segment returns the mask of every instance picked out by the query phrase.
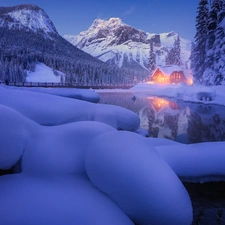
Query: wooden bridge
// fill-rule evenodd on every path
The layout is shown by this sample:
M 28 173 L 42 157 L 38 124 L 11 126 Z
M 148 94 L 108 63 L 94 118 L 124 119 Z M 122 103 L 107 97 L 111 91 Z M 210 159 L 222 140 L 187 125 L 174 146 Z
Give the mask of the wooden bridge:
M 70 88 L 88 89 L 92 88 L 93 89 L 128 89 L 134 86 L 136 84 L 81 84 L 75 83 L 69 84 L 71 83 L 63 83 L 45 82 L 0 82 L 0 84 L 4 84 L 8 86 L 23 87 L 44 87 L 48 88 L 51 87 Z

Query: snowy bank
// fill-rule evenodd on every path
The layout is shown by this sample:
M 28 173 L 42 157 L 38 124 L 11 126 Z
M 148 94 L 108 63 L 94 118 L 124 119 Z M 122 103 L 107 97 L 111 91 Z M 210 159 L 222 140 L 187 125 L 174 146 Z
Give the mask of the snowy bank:
M 225 181 L 225 142 L 208 142 L 193 144 L 183 144 L 170 140 L 162 138 L 147 138 L 146 141 L 150 150 L 153 146 L 160 155 L 168 164 L 174 171 L 180 179 L 184 182 L 205 183 L 203 182 Z
M 225 85 L 223 86 L 204 86 L 196 85 L 174 84 L 155 84 L 141 83 L 127 90 L 118 89 L 104 90 L 105 89 L 100 90 L 96 90 L 97 93 L 111 92 L 132 93 L 137 96 L 142 97 L 155 96 L 162 97 L 166 97 L 179 99 L 188 102 L 193 102 L 207 104 L 211 104 L 224 105 L 225 107 Z
M 27 117 L 40 124 L 49 126 L 53 125 L 57 125 L 74 122 L 81 121 L 97 121 L 105 123 L 115 128 L 124 130 L 135 131 L 139 128 L 140 120 L 137 114 L 129 110 L 117 106 L 91 103 L 89 102 L 52 95 L 28 91 L 9 89 L 0 86 L 0 104 L 13 108 L 21 113 Z
M 180 99 L 187 102 L 192 102 L 208 104 L 212 104 L 225 105 L 225 86 L 204 86 L 196 85 L 174 84 L 154 84 L 142 83 L 144 84 L 139 84 L 128 90 L 138 95 L 143 96 L 151 96 L 168 97 L 173 98 Z
M 206 142 L 204 143 L 193 144 L 187 145 L 182 144 L 172 145 L 156 146 L 156 148 L 159 153 L 163 158 L 175 172 L 179 177 L 182 181 L 191 182 L 199 182 L 203 183 L 206 182 L 221 181 L 225 181 L 225 142 Z
M 94 90 L 90 89 L 85 89 L 67 88 L 51 88 L 33 87 L 20 87 L 4 86 L 5 88 L 18 90 L 31 91 L 49 94 L 56 95 L 63 97 L 73 98 L 75 99 L 82 100 L 95 103 L 98 103 L 100 99 L 100 97 Z

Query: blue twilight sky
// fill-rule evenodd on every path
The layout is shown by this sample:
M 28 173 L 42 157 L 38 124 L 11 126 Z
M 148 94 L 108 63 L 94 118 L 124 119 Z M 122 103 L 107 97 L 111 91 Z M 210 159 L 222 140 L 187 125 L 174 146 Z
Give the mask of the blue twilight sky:
M 39 0 L 0 0 L 0 6 L 12 6 L 20 4 L 35 4 L 45 10 L 61 35 L 68 34 L 78 34 L 82 31 L 87 30 L 95 19 L 108 19 L 112 17 L 117 17 L 121 18 L 123 22 L 136 28 L 152 33 L 160 33 L 172 31 L 179 33 L 181 37 L 191 40 L 193 40 L 195 33 L 195 23 L 197 8 L 199 0 L 113 0 Z

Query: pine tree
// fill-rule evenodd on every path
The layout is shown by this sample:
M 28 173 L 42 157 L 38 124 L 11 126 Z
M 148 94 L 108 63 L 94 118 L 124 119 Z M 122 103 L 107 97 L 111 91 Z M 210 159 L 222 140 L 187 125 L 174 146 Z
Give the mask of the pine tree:
M 205 61 L 205 70 L 203 76 L 203 83 L 207 85 L 212 85 L 216 84 L 217 85 L 221 84 L 222 78 L 223 77 L 221 73 L 222 72 L 221 67 L 224 61 L 223 56 L 221 54 L 221 49 L 223 49 L 223 44 L 220 43 L 223 39 L 224 34 L 224 30 L 221 26 L 220 24 L 224 16 L 223 10 L 224 0 L 215 0 L 212 2 L 211 9 L 209 15 L 209 20 L 206 49 L 207 53 Z
M 181 52 L 180 39 L 179 35 L 178 35 L 174 42 L 173 48 L 169 51 L 167 55 L 165 61 L 167 66 L 168 65 L 176 65 L 181 66 Z
M 150 52 L 149 63 L 150 77 L 156 68 L 156 56 L 154 52 L 154 43 L 152 40 L 150 43 Z
M 206 58 L 206 47 L 208 28 L 208 13 L 209 15 L 208 1 L 206 0 L 200 0 L 199 5 L 197 10 L 196 25 L 196 29 L 195 42 L 192 46 L 191 59 L 191 67 L 193 75 L 194 81 L 196 83 L 201 83 L 203 74 L 205 70 L 205 66 L 204 65 Z
M 217 16 L 220 10 L 220 0 L 214 0 L 212 3 L 211 9 L 209 14 L 208 23 L 208 31 L 207 46 L 207 50 L 211 49 L 213 46 L 215 39 L 215 32 L 217 25 Z
M 225 79 L 225 34 L 223 24 L 222 24 L 224 20 L 225 16 L 225 2 L 224 0 L 220 0 L 218 3 L 219 11 L 217 15 L 217 26 L 215 32 L 215 39 L 213 51 L 214 53 L 214 61 L 213 68 L 215 72 L 215 77 L 213 83 L 213 84 L 220 85 Z
M 178 35 L 174 43 L 174 63 L 172 64 L 176 65 L 181 66 L 181 51 L 180 40 L 180 36 Z

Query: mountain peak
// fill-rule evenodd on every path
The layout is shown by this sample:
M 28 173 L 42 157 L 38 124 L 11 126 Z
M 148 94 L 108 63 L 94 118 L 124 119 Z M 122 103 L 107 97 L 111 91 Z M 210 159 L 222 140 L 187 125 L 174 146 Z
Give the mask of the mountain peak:
M 18 5 L 10 7 L 0 7 L 0 16 L 16 11 L 24 10 L 39 11 L 44 11 L 41 8 L 34 4 L 20 4 L 22 5 Z
M 0 27 L 11 29 L 16 29 L 30 31 L 37 32 L 41 32 L 47 35 L 47 37 L 49 33 L 53 33 L 58 34 L 56 29 L 54 25 L 47 15 L 44 11 L 44 10 L 37 6 L 33 4 L 22 4 L 24 5 L 19 5 L 11 7 L 0 7 Z
M 165 65 L 165 60 L 169 50 L 174 46 L 174 41 L 178 34 L 172 31 L 168 33 L 154 34 L 156 33 L 149 33 L 135 28 L 122 22 L 121 18 L 111 18 L 107 20 L 98 19 L 94 21 L 91 27 L 86 31 L 81 32 L 79 35 L 75 36 L 68 35 L 63 37 L 80 49 L 105 62 L 115 64 L 119 67 L 130 68 L 139 71 L 147 70 L 149 66 L 149 60 L 150 44 L 152 40 L 154 44 L 154 52 L 156 56 L 156 60 L 157 65 Z M 189 62 L 191 42 L 182 38 L 181 39 L 181 58 L 183 65 L 189 67 Z
M 108 44 L 111 45 L 117 44 L 121 44 L 128 41 L 138 41 L 147 42 L 147 36 L 145 32 L 136 29 L 122 22 L 123 21 L 119 18 L 111 18 L 108 20 L 96 19 L 88 30 L 80 33 L 80 37 L 85 37 L 83 38 L 88 39 L 88 43 L 91 44 L 92 40 L 97 40 L 98 38 L 98 42 L 100 42 L 104 40 L 107 40 Z
M 109 20 L 105 20 L 99 19 L 94 20 L 93 24 L 92 25 L 89 29 L 91 30 L 95 30 L 95 29 L 99 30 L 114 29 L 120 27 L 121 25 L 125 25 L 121 22 L 123 21 L 119 18 L 110 18 Z
M 122 20 L 119 18 L 111 18 L 108 20 L 109 24 L 120 24 L 121 25 L 122 24 Z

